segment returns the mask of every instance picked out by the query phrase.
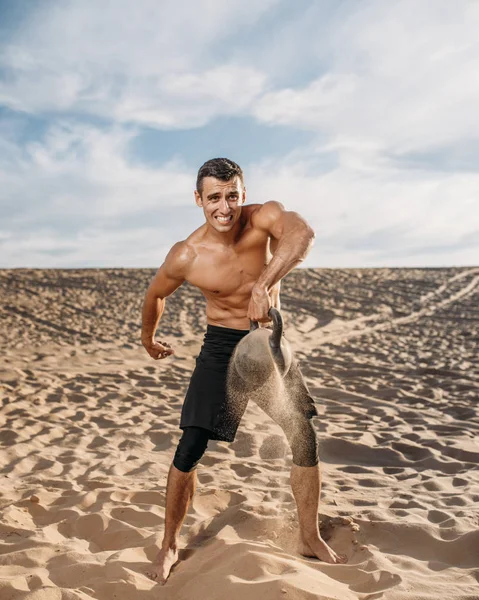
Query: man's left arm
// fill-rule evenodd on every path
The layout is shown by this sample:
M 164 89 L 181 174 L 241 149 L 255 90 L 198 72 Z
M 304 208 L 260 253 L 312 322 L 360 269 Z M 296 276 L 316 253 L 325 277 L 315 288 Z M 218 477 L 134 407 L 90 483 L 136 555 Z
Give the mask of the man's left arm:
M 248 311 L 248 317 L 252 320 L 263 322 L 270 320 L 267 314 L 270 307 L 270 301 L 269 294 L 274 285 L 278 283 L 282 278 L 305 259 L 313 243 L 315 236 L 313 229 L 308 224 L 298 213 L 285 210 L 280 202 L 271 201 L 264 204 L 252 217 L 252 223 L 253 227 L 265 230 L 277 242 L 271 261 L 263 271 L 252 290 L 252 295 Z

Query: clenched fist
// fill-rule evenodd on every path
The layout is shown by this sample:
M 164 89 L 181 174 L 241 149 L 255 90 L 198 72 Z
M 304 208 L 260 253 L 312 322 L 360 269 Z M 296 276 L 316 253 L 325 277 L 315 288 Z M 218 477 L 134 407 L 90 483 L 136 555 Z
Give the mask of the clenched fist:
M 148 353 L 152 358 L 156 360 L 165 358 L 175 353 L 171 346 L 166 342 L 158 342 L 154 340 L 142 340 L 142 344 Z
M 271 321 L 271 319 L 268 314 L 269 310 L 271 307 L 271 299 L 266 289 L 259 287 L 253 287 L 252 293 L 247 314 L 248 318 L 252 321 L 256 321 L 263 323 Z

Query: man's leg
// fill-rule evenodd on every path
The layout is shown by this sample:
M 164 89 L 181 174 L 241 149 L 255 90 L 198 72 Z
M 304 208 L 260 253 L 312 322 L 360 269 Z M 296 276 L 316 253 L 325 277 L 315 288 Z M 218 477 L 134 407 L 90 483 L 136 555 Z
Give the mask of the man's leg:
M 197 480 L 196 475 L 196 465 L 206 449 L 209 438 L 209 431 L 194 427 L 187 427 L 184 431 L 168 474 L 165 515 L 165 527 L 161 550 L 146 573 L 150 578 L 164 584 L 168 577 L 171 569 L 178 559 L 178 547 L 179 533 L 191 500 L 195 494 Z
M 347 563 L 347 557 L 343 555 L 338 555 L 333 549 L 328 546 L 321 536 L 318 524 L 318 514 L 321 486 L 320 465 L 305 467 L 293 464 L 291 470 L 291 486 L 297 505 L 300 534 L 299 553 L 305 556 L 314 557 L 329 563 Z
M 315 557 L 325 562 L 332 563 L 342 563 L 347 562 L 347 557 L 343 555 L 338 555 L 333 549 L 328 546 L 321 536 L 318 524 L 318 516 L 321 488 L 321 477 L 318 454 L 318 448 L 316 434 L 309 418 L 299 417 L 289 421 L 283 428 L 291 446 L 293 455 L 293 463 L 291 471 L 291 485 L 297 506 L 300 535 L 299 553 L 306 556 Z

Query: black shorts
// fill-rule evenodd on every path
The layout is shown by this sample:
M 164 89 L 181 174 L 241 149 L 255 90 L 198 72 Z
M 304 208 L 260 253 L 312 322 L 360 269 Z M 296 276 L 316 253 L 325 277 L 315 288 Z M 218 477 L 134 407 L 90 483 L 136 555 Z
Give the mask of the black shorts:
M 239 341 L 248 334 L 250 330 L 240 330 L 210 325 L 208 323 L 203 345 L 199 354 L 182 409 L 180 424 L 181 429 L 192 426 L 202 428 L 211 432 L 210 439 L 230 442 L 234 440 L 241 416 L 239 414 L 232 423 L 231 416 L 226 414 L 227 408 L 226 387 L 228 364 L 235 348 Z

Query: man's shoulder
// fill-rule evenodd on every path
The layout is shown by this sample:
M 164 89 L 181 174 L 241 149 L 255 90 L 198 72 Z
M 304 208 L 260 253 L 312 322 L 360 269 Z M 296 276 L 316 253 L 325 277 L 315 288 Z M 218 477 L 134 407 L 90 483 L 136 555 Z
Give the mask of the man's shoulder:
M 261 204 L 253 204 L 243 207 L 249 209 L 248 217 L 252 227 L 260 229 L 269 230 L 271 224 L 278 219 L 285 210 L 283 205 L 277 201 L 272 200 Z
M 171 247 L 170 253 L 175 260 L 190 260 L 196 256 L 197 252 L 197 245 L 203 240 L 205 232 L 205 224 L 203 224 L 191 233 L 190 233 L 186 239 L 177 242 Z
M 196 249 L 189 236 L 187 239 L 176 242 L 172 247 L 166 256 L 164 264 L 167 271 L 173 273 L 180 274 L 185 277 L 188 269 L 196 258 L 197 253 Z

